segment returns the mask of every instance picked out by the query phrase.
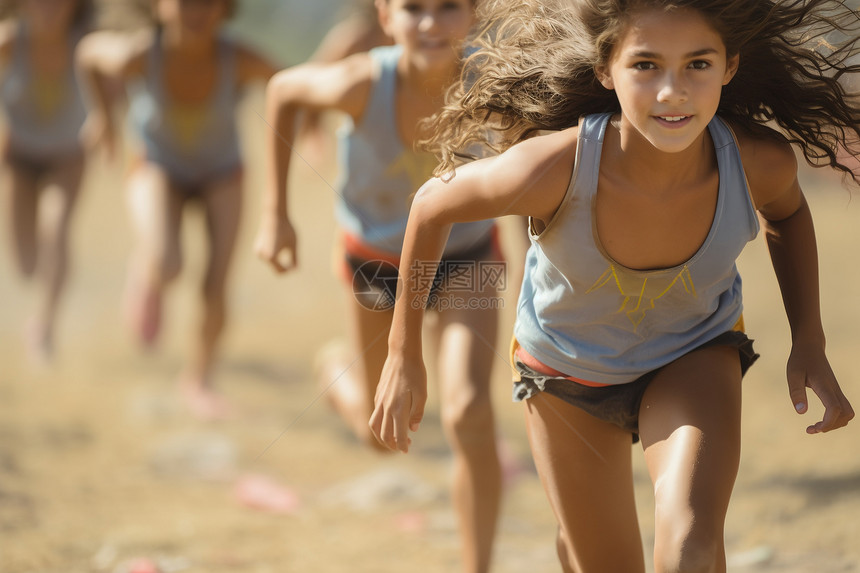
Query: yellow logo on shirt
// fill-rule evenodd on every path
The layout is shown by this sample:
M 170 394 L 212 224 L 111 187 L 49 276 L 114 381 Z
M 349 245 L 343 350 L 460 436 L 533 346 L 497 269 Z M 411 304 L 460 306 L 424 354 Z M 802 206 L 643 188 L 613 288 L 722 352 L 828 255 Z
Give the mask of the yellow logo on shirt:
M 697 296 L 691 273 L 686 265 L 673 277 L 642 277 L 618 271 L 612 263 L 609 267 L 600 277 L 585 293 L 590 293 L 613 283 L 623 298 L 617 313 L 625 312 L 633 327 L 634 333 L 650 309 L 655 308 L 655 303 L 680 283 L 686 293 L 693 297 Z
M 172 105 L 165 111 L 165 120 L 169 129 L 173 134 L 179 147 L 185 151 L 191 151 L 199 144 L 203 129 L 209 119 L 209 108 L 205 106 L 184 106 Z
M 68 96 L 65 83 L 55 77 L 43 76 L 37 76 L 35 76 L 30 87 L 32 100 L 39 120 L 44 122 L 48 122 L 54 119 L 61 107 L 63 102 Z
M 417 153 L 406 150 L 393 162 L 389 166 L 384 176 L 393 178 L 405 175 L 410 182 L 411 189 L 409 195 L 410 199 L 413 194 L 428 180 L 432 177 L 432 173 L 438 163 L 436 159 L 432 154 L 426 153 Z

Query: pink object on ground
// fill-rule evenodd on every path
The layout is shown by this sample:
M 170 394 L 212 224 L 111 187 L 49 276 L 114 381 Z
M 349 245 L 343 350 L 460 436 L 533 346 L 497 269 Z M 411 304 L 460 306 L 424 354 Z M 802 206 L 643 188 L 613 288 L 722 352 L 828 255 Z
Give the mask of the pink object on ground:
M 152 560 L 148 558 L 137 558 L 131 562 L 128 569 L 128 573 L 161 573 L 161 571 L 157 564 Z
M 297 495 L 290 489 L 277 483 L 266 476 L 251 474 L 238 478 L 235 488 L 235 494 L 240 503 L 249 507 L 274 513 L 285 514 L 294 513 L 300 505 L 300 501 Z
M 394 520 L 396 528 L 400 531 L 407 533 L 421 533 L 425 532 L 427 525 L 427 518 L 425 514 L 419 511 L 409 511 L 397 515 Z

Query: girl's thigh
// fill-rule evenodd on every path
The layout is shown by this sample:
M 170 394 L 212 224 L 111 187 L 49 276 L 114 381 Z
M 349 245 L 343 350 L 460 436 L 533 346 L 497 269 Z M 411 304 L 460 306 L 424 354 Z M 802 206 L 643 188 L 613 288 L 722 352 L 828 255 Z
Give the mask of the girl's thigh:
M 621 571 L 634 573 L 644 571 L 644 559 L 633 490 L 631 434 L 610 423 L 598 419 L 554 396 L 541 392 L 526 401 L 525 406 L 527 429 L 534 459 L 543 485 L 560 526 L 560 536 L 567 549 L 567 556 L 562 558 L 576 571 Z
M 185 200 L 181 190 L 172 185 L 169 177 L 165 170 L 156 164 L 147 161 L 143 161 L 131 171 L 127 182 L 128 204 L 129 215 L 134 232 L 141 246 L 158 258 L 168 257 L 172 253 L 178 255 L 181 226 L 182 210 Z
M 740 448 L 741 388 L 741 370 L 737 349 L 725 346 L 714 346 L 695 351 L 662 369 L 655 377 L 644 394 L 640 409 L 639 428 L 647 465 L 655 488 L 658 535 L 661 527 L 669 527 L 668 535 L 685 534 L 694 526 L 707 535 L 720 537 L 739 462 Z
M 219 284 L 225 281 L 238 233 L 242 210 L 242 181 L 241 172 L 237 172 L 209 183 L 201 192 L 201 196 L 204 206 L 210 252 L 208 274 L 209 278 Z
M 508 368 L 504 352 L 498 352 L 497 338 L 499 311 L 491 305 L 495 292 L 481 293 L 471 293 L 469 299 L 462 299 L 464 307 L 447 309 L 438 312 L 433 326 L 438 352 L 438 372 L 443 403 L 454 404 L 459 401 L 476 399 L 490 401 L 490 380 L 493 367 Z M 475 303 L 473 308 L 465 308 L 470 303 Z
M 3 209 L 7 215 L 7 222 L 16 262 L 23 273 L 28 276 L 34 271 L 36 256 L 36 239 L 38 206 L 39 198 L 38 181 L 34 175 L 23 169 L 19 169 L 14 163 L 3 162 L 0 183 L 0 190 L 4 194 Z
M 45 222 L 50 234 L 59 240 L 64 240 L 70 218 L 77 201 L 84 169 L 84 160 L 82 154 L 59 162 L 47 173 L 44 181 L 45 191 L 51 203 L 45 214 Z
M 375 310 L 367 307 L 356 300 L 351 284 L 345 284 L 344 291 L 347 301 L 347 318 L 350 340 L 347 362 L 348 375 L 364 389 L 364 396 L 368 419 L 373 408 L 373 399 L 383 368 L 388 350 L 388 339 L 394 310 Z

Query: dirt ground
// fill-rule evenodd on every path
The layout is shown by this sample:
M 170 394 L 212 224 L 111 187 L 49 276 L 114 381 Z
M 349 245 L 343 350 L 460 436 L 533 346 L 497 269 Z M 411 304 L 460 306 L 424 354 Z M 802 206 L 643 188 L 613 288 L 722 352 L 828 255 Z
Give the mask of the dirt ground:
M 186 413 L 174 384 L 195 315 L 194 295 L 204 254 L 200 213 L 189 213 L 184 231 L 187 265 L 167 301 L 165 330 L 157 351 L 142 354 L 123 325 L 119 309 L 130 238 L 123 199 L 123 165 L 93 160 L 73 230 L 74 270 L 61 317 L 56 364 L 41 368 L 28 363 L 20 334 L 33 301 L 30 289 L 14 274 L 5 233 L 0 258 L 0 573 L 142 572 L 152 562 L 165 573 L 366 572 L 449 572 L 458 570 L 458 542 L 448 494 L 449 455 L 439 428 L 434 391 L 426 420 L 408 456 L 371 454 L 357 445 L 327 406 L 312 376 L 313 354 L 328 341 L 343 335 L 343 294 L 331 272 L 333 169 L 326 161 L 296 162 L 292 204 L 299 221 L 301 269 L 279 279 L 251 255 L 260 192 L 261 95 L 255 94 L 243 110 L 243 128 L 249 159 L 243 231 L 238 249 L 231 296 L 232 322 L 224 344 L 217 384 L 240 411 L 236 420 L 200 423 Z M 763 357 L 746 378 L 742 464 L 726 528 L 731 572 L 826 573 L 860 571 L 860 421 L 831 435 L 807 436 L 803 429 L 820 411 L 799 418 L 793 411 L 783 380 L 790 336 L 762 239 L 743 255 L 747 326 Z M 819 232 L 824 317 L 832 363 L 854 405 L 860 407 L 860 370 L 854 362 L 860 342 L 859 266 L 860 207 L 834 179 L 817 174 L 804 176 Z M 501 358 L 495 369 L 494 399 L 511 466 L 497 540 L 494 571 L 501 573 L 559 571 L 554 552 L 554 521 L 530 461 L 520 406 L 510 403 L 506 366 Z M 651 550 L 653 501 L 639 448 L 633 448 L 644 545 Z M 281 494 L 279 512 L 247 506 L 236 492 L 263 482 Z M 498 350 L 504 356 L 515 306 L 509 286 Z M 512 259 L 520 256 L 512 224 L 506 224 L 504 238 Z

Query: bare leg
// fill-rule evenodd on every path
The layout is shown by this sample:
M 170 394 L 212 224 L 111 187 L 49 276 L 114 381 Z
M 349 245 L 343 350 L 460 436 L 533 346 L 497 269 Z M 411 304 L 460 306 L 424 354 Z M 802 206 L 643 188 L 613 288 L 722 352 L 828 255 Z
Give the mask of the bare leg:
M 143 163 L 131 174 L 128 184 L 129 211 L 136 242 L 131 259 L 125 297 L 126 316 L 135 334 L 144 346 L 150 346 L 155 342 L 161 327 L 161 304 L 164 288 L 179 275 L 181 267 L 180 233 L 183 198 L 180 192 L 172 187 L 165 172 L 155 164 Z
M 387 354 L 389 333 L 393 311 L 376 311 L 365 308 L 355 300 L 350 285 L 346 285 L 348 316 L 350 327 L 350 343 L 346 352 L 324 357 L 326 362 L 320 365 L 320 383 L 326 393 L 327 400 L 359 440 L 378 451 L 388 452 L 375 438 L 369 429 L 368 422 L 372 413 L 376 389 Z
M 36 176 L 25 169 L 21 169 L 10 163 L 4 163 L 3 168 L 3 178 L 0 191 L 4 191 L 4 211 L 9 214 L 7 227 L 12 248 L 13 259 L 18 270 L 25 279 L 31 279 L 36 275 L 39 189 Z M 35 362 L 45 361 L 48 344 L 43 320 L 33 317 L 28 321 L 24 335 L 28 353 Z
M 36 350 L 46 359 L 50 358 L 52 353 L 54 328 L 60 299 L 65 286 L 68 272 L 69 250 L 69 231 L 72 214 L 78 197 L 84 164 L 82 156 L 59 163 L 47 176 L 40 203 L 40 220 L 37 274 L 44 290 L 33 320 L 31 333 Z
M 533 456 L 544 488 L 559 524 L 558 551 L 563 570 L 567 573 L 613 572 L 640 573 L 645 572 L 644 559 L 633 492 L 631 434 L 609 423 L 596 419 L 580 409 L 546 393 L 541 393 L 527 400 L 525 405 L 526 423 Z
M 453 499 L 458 518 L 462 545 L 463 570 L 470 573 L 484 573 L 489 571 L 494 537 L 499 512 L 502 480 L 495 431 L 490 388 L 492 366 L 499 358 L 494 352 L 497 332 L 498 312 L 494 309 L 484 310 L 447 310 L 439 312 L 439 368 L 442 421 L 443 427 L 454 454 Z M 490 293 L 469 295 L 476 298 L 489 297 Z
M 655 572 L 717 573 L 726 571 L 724 544 L 724 522 L 739 463 L 740 449 L 741 377 L 737 350 L 727 347 L 712 347 L 693 352 L 664 368 L 653 381 L 646 392 L 640 411 L 640 431 L 647 464 L 654 484 L 656 505 Z
M 206 419 L 223 418 L 232 412 L 223 398 L 214 391 L 212 383 L 212 372 L 218 345 L 227 321 L 226 299 L 227 280 L 238 231 L 242 207 L 241 172 L 237 173 L 209 184 L 202 194 L 204 204 L 208 236 L 209 256 L 202 289 L 203 315 L 199 330 L 193 344 L 192 354 L 181 378 L 181 384 L 189 406 L 196 415 Z
M 36 268 L 37 244 L 38 182 L 32 174 L 7 163 L 3 167 L 3 181 L 0 189 L 6 190 L 5 211 L 9 214 L 8 225 L 12 247 L 12 252 L 15 263 L 19 271 L 24 277 L 29 278 L 33 276 Z

